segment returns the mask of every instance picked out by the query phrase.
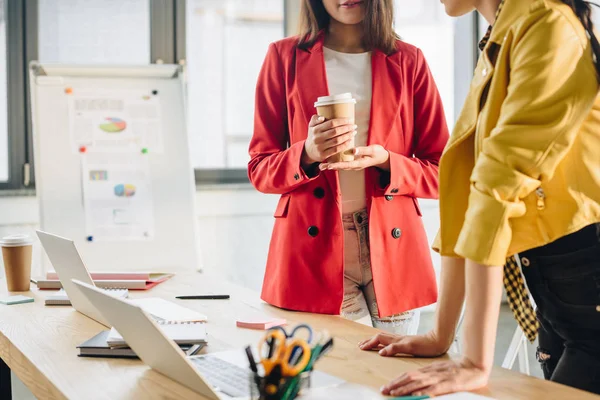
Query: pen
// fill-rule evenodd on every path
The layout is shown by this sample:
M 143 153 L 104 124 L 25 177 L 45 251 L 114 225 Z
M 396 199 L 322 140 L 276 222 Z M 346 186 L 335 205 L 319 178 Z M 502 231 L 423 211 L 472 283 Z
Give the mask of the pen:
M 229 299 L 231 295 L 190 295 L 188 296 L 177 296 L 176 299 L 189 300 L 222 300 Z
M 390 400 L 421 400 L 430 399 L 430 396 L 426 395 L 422 396 L 408 396 L 394 397 L 388 399 Z
M 250 346 L 247 346 L 245 349 L 246 354 L 248 359 L 250 368 L 253 373 L 254 381 L 257 388 L 260 392 L 261 382 L 261 378 L 258 373 L 258 368 L 255 360 Z
M 192 356 L 197 354 L 204 346 L 204 344 L 197 344 L 190 347 L 190 349 L 186 351 L 186 355 L 188 356 Z
M 275 342 L 274 343 L 274 338 L 270 337 L 272 338 L 268 339 L 267 346 L 268 344 L 268 357 L 266 358 L 270 359 L 273 357 Z
M 251 350 L 250 346 L 249 346 L 245 348 L 245 351 L 249 361 L 250 369 L 256 374 L 258 371 L 257 365 Z

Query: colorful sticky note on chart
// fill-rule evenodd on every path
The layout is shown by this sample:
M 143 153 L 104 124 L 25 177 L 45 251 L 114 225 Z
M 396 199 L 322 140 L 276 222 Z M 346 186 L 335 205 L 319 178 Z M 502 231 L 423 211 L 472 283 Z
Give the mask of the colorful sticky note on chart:
M 71 94 L 73 93 L 73 89 L 69 87 L 65 88 L 65 93 L 67 94 Z

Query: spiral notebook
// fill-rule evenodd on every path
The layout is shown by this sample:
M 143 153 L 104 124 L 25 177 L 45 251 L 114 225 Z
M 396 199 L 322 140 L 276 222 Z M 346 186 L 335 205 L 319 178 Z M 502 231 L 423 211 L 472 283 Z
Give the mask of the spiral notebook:
M 181 346 L 184 345 L 205 344 L 207 336 L 206 329 L 206 324 L 202 322 L 188 322 L 166 321 L 156 321 L 166 335 L 176 343 Z M 105 342 L 112 348 L 125 347 L 128 345 L 123 338 L 113 326 Z

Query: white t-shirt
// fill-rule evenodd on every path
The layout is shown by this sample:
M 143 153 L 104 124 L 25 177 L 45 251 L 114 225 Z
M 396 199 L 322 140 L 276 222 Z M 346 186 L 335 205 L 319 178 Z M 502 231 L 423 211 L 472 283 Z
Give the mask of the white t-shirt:
M 355 142 L 356 147 L 367 145 L 372 93 L 372 82 L 371 53 L 342 53 L 324 47 L 324 55 L 329 93 L 331 95 L 345 93 L 351 93 L 357 101 L 355 111 L 355 123 L 358 127 Z M 364 171 L 339 171 L 339 178 L 342 197 L 342 213 L 348 213 L 357 211 L 366 207 L 365 180 Z

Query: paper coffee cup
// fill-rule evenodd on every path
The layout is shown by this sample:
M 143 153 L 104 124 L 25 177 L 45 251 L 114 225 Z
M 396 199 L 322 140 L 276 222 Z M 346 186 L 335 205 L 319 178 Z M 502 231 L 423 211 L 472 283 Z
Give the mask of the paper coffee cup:
M 318 115 L 325 118 L 326 120 L 338 118 L 348 118 L 351 124 L 354 124 L 355 118 L 355 108 L 356 100 L 353 98 L 351 93 L 344 93 L 342 94 L 319 97 L 314 105 L 316 107 Z M 352 148 L 343 152 L 334 155 L 328 158 L 327 162 L 354 161 L 354 137 L 352 137 Z
M 0 242 L 2 249 L 3 258 L 8 291 L 15 292 L 28 291 L 30 288 L 32 250 L 33 241 L 29 235 L 12 235 L 2 238 Z

